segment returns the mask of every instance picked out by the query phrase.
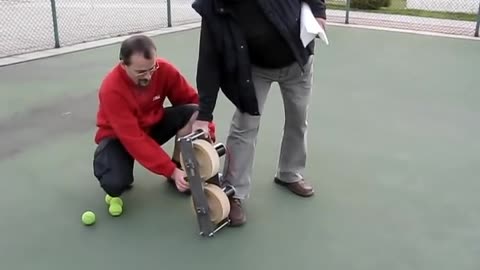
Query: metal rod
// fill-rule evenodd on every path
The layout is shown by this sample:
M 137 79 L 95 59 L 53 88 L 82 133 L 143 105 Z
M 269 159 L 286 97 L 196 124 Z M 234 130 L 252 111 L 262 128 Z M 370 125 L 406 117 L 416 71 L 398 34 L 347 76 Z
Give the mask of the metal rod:
M 226 149 L 224 145 L 225 144 L 219 143 L 214 146 L 214 147 L 219 157 L 221 157 L 226 154 Z
M 172 27 L 172 22 L 171 5 L 171 0 L 167 0 L 167 23 L 168 27 Z
M 230 197 L 234 195 L 236 191 L 234 187 L 230 185 L 225 186 L 223 189 L 222 189 L 224 193 L 225 193 L 227 197 Z
M 346 3 L 346 11 L 345 24 L 349 24 L 349 16 L 350 10 L 351 0 L 347 0 Z
M 209 235 L 210 237 L 215 236 L 213 235 L 222 229 L 226 226 L 230 224 L 231 220 L 229 219 L 226 220 L 220 225 L 212 231 Z
M 55 44 L 55 48 L 59 48 L 60 46 L 58 28 L 57 16 L 56 11 L 56 5 L 55 0 L 50 0 L 51 4 L 52 17 L 53 23 L 54 36 Z
M 479 3 L 479 7 L 477 15 L 477 20 L 475 33 L 475 37 L 479 37 L 480 21 L 480 1 Z
M 197 139 L 205 135 L 205 133 L 204 131 L 200 129 L 177 139 L 178 143 L 179 142 L 183 140 L 188 140 L 192 141 Z

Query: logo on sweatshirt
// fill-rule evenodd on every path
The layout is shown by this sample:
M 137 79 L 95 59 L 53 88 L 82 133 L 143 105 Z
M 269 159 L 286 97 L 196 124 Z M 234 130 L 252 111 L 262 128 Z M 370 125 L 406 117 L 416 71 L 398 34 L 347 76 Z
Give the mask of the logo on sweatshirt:
M 154 96 L 152 100 L 153 101 L 159 100 L 161 98 L 160 95 L 156 95 L 158 96 Z

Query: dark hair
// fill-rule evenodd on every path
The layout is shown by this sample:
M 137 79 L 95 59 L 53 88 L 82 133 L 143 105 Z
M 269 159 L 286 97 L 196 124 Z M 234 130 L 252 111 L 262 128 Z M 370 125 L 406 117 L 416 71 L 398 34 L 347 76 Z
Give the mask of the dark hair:
M 152 50 L 156 50 L 156 47 L 152 39 L 144 35 L 136 35 L 131 37 L 130 37 L 123 41 L 121 45 L 119 58 L 126 64 L 124 65 L 130 65 L 130 57 L 135 53 L 142 53 L 146 59 L 150 59 L 153 57 Z

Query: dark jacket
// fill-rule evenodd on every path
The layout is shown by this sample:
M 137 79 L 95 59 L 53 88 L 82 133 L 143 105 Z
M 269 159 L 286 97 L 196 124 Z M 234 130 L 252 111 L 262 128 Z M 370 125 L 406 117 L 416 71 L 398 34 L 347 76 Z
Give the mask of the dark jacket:
M 199 120 L 211 121 L 220 88 L 228 99 L 241 111 L 253 115 L 259 115 L 259 111 L 253 83 L 251 77 L 251 68 L 246 41 L 241 29 L 234 19 L 231 12 L 228 8 L 228 1 L 236 0 L 195 0 L 192 6 L 202 18 L 198 61 L 197 66 L 197 88 L 199 92 L 200 104 Z M 314 46 L 314 41 L 305 49 L 300 39 L 300 15 L 302 0 L 258 0 L 261 7 L 264 12 L 285 39 L 291 48 L 297 62 L 302 68 L 307 61 L 310 54 L 313 54 Z M 324 0 L 303 0 L 309 4 L 315 17 L 326 18 L 326 9 Z

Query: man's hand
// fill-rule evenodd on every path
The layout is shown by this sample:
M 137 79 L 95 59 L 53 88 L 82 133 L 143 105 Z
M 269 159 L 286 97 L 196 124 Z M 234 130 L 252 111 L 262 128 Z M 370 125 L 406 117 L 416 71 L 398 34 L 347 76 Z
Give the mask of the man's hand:
M 326 20 L 322 18 L 316 18 L 317 21 L 322 28 L 326 31 Z
M 196 120 L 193 124 L 192 129 L 194 131 L 196 131 L 200 129 L 204 131 L 206 135 L 210 137 L 209 126 L 209 122 L 207 121 Z
M 173 173 L 171 177 L 174 181 L 178 190 L 181 192 L 183 192 L 189 189 L 189 184 L 185 179 L 187 176 L 185 172 L 184 171 L 177 168 L 176 168 Z

